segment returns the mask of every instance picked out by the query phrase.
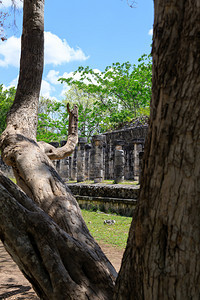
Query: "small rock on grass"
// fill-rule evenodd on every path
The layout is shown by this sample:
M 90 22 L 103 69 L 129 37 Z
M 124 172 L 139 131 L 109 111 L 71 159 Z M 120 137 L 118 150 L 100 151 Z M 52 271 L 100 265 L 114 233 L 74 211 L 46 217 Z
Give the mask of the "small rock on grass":
M 112 225 L 115 224 L 116 221 L 114 220 L 104 220 L 104 224 L 108 225 Z

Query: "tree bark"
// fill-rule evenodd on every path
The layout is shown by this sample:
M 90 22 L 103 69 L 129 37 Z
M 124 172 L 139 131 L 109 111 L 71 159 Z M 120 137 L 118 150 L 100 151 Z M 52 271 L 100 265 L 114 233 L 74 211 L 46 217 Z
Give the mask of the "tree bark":
M 155 12 L 153 46 L 153 79 L 150 123 L 148 137 L 146 144 L 144 164 L 139 204 L 134 214 L 126 250 L 124 255 L 121 269 L 116 284 L 115 299 L 155 300 L 176 299 L 186 300 L 191 299 L 200 299 L 200 206 L 199 198 L 200 194 L 200 62 L 200 4 L 198 0 L 193 1 L 185 0 L 173 1 L 154 0 Z
M 44 52 L 44 16 L 43 18 L 44 10 L 44 0 L 33 1 L 24 1 L 23 16 L 23 31 L 21 41 L 21 48 L 20 71 L 18 85 L 15 100 L 7 118 L 7 129 L 9 132 L 19 133 L 35 140 L 36 138 L 38 107 L 38 102 L 40 91 L 43 70 Z
M 0 201 L 2 209 L 0 221 L 0 236 L 6 248 L 29 280 L 40 297 L 46 299 L 105 299 L 111 299 L 117 273 L 89 232 L 87 227 L 81 215 L 80 209 L 75 199 L 54 168 L 51 159 L 58 159 L 71 153 L 76 145 L 78 137 L 78 130 L 77 123 L 78 119 L 76 106 L 71 112 L 68 106 L 69 118 L 69 132 L 67 144 L 58 150 L 52 147 L 36 142 L 37 114 L 38 101 L 43 69 L 43 62 L 44 0 L 24 0 L 23 31 L 19 81 L 15 99 L 7 118 L 7 127 L 1 136 L 0 143 L 2 157 L 7 164 L 12 166 L 18 184 L 26 194 L 26 196 L 15 187 L 11 186 L 1 174 L 2 185 L 0 191 L 2 197 Z M 26 201 L 30 204 L 31 198 L 38 206 L 52 218 L 57 225 L 40 210 L 33 208 L 30 213 Z
M 0 208 L 0 237 L 6 249 L 25 276 L 30 282 L 38 295 L 42 299 L 52 300 L 63 299 L 112 299 L 113 282 L 109 279 L 109 270 L 105 268 L 104 262 L 97 252 L 89 247 L 79 239 L 75 239 L 64 231 L 46 214 L 34 204 L 32 200 L 28 197 L 8 179 L 0 172 L 0 191 L 1 195 Z

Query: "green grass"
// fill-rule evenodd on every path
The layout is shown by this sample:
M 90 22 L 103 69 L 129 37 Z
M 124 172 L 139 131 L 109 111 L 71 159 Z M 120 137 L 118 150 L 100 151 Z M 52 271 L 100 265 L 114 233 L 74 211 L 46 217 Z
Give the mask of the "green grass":
M 16 185 L 16 179 L 14 178 L 9 177 L 9 179 L 15 183 Z
M 93 237 L 99 242 L 101 242 L 122 249 L 124 249 L 126 245 L 128 234 L 132 218 L 128 217 L 124 217 L 116 215 L 107 214 L 99 212 L 92 212 L 84 210 L 82 210 L 82 214 L 85 221 Z M 104 220 L 115 220 L 115 224 L 111 225 L 104 224 Z

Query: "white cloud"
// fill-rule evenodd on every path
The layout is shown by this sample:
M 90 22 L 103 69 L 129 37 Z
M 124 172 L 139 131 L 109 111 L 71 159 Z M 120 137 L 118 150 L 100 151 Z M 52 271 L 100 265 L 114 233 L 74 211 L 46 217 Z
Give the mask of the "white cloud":
M 55 91 L 55 88 L 50 85 L 50 83 L 45 80 L 42 80 L 41 91 L 40 90 L 40 95 L 46 98 L 51 98 L 50 93 L 53 91 Z
M 81 78 L 81 72 L 79 72 L 75 73 L 75 76 L 74 73 L 75 72 L 71 72 L 69 73 L 65 72 L 62 76 L 59 76 L 65 78 L 69 78 L 71 77 L 75 79 L 73 80 L 80 80 Z M 97 84 L 97 83 L 92 74 L 88 74 L 87 77 L 90 80 L 85 79 L 82 81 L 86 84 L 93 83 L 93 84 Z M 94 72 L 100 74 L 101 74 L 101 71 L 97 69 L 93 69 Z
M 2 5 L 4 7 L 11 7 L 12 5 L 12 1 L 10 0 L 3 0 Z M 19 9 L 23 8 L 23 1 L 19 0 L 15 0 L 14 2 L 15 2 L 17 8 Z
M 79 61 L 83 61 L 87 59 L 87 58 L 83 52 L 80 48 L 74 49 L 70 47 L 65 39 L 61 40 L 57 35 L 53 34 L 50 32 L 45 32 L 45 64 L 49 64 L 60 65 L 64 63 L 68 63 L 68 62 L 77 60 Z
M 61 65 L 62 64 L 77 60 L 81 61 L 88 59 L 80 48 L 74 49 L 69 46 L 66 40 L 62 40 L 57 36 L 49 32 L 45 32 L 45 60 L 45 64 Z M 20 58 L 21 38 L 17 38 L 13 36 L 4 41 L 5 42 L 0 42 L 0 67 L 4 67 L 11 66 L 19 67 Z
M 5 42 L 0 42 L 0 67 L 6 67 L 10 65 L 17 67 L 19 66 L 20 58 L 21 39 L 22 38 L 17 38 L 13 36 L 4 41 Z M 3 59 L 1 58 L 3 55 Z
M 60 78 L 59 73 L 59 71 L 51 70 L 50 70 L 47 75 L 46 78 L 49 82 L 56 85 L 56 84 L 60 84 L 60 82 L 58 82 L 59 76 Z
M 74 72 L 69 72 L 71 73 L 64 72 L 62 76 L 60 77 L 65 78 L 70 78 L 71 77 L 75 79 L 75 80 L 79 80 L 81 78 L 81 74 L 82 73 L 78 72 L 74 75 Z
M 16 78 L 12 80 L 8 86 L 5 86 L 3 83 L 3 90 L 8 90 L 12 87 L 16 87 L 15 88 L 17 87 L 18 81 L 19 76 L 16 77 Z
M 61 99 L 62 98 L 65 98 L 66 94 L 70 89 L 70 87 L 66 84 L 64 82 L 63 87 L 63 88 L 60 94 Z
M 66 73 L 68 72 L 63 73 L 61 76 L 59 71 L 51 70 L 47 73 L 46 80 L 52 84 L 56 85 L 61 83 L 57 80 L 62 77 L 63 78 L 68 78 L 72 77 L 76 80 L 80 80 L 81 76 L 81 73 L 77 72 L 74 76 L 74 72 Z M 67 83 L 63 82 L 62 85 L 62 90 L 60 94 L 61 97 L 64 97 L 67 91 L 68 92 L 70 88 L 70 87 Z M 88 83 L 87 79 L 86 81 L 85 79 L 85 83 Z
M 62 76 L 58 76 L 58 78 L 62 77 L 63 78 L 69 78 L 71 77 L 75 79 L 73 80 L 80 80 L 81 78 L 81 72 L 77 72 L 74 76 L 74 72 L 70 72 L 70 73 L 65 72 Z M 67 91 L 68 92 L 70 88 L 70 87 L 67 83 L 63 82 L 63 87 L 62 91 L 60 95 L 62 97 L 64 97 Z M 88 81 L 87 79 L 85 79 L 82 81 L 86 84 L 92 83 L 95 84 L 98 84 L 94 78 L 93 75 L 89 74 L 88 73 L 88 78 L 92 81 Z M 101 74 L 101 71 L 97 69 L 93 69 L 94 72 L 100 74 Z
M 153 34 L 153 29 L 150 29 L 148 33 L 151 37 Z
M 3 91 L 8 90 L 13 86 L 5 86 L 3 83 Z

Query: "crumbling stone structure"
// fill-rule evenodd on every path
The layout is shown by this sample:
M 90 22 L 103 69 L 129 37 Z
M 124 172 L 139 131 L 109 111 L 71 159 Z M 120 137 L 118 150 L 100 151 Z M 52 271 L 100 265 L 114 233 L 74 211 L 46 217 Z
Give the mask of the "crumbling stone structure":
M 68 158 L 69 162 L 68 161 L 69 170 L 62 171 L 62 164 L 61 162 L 59 172 L 63 178 L 73 180 L 71 181 L 83 182 L 87 180 L 92 180 L 96 183 L 102 182 L 103 179 L 108 179 L 113 180 L 117 183 L 121 182 L 124 180 L 132 180 L 139 181 L 142 163 L 142 155 L 144 147 L 145 138 L 147 133 L 147 126 L 141 126 L 137 127 L 132 127 L 106 133 L 102 135 L 96 135 L 92 137 L 91 144 L 87 144 L 86 138 L 79 138 L 79 143 L 72 156 Z
M 85 181 L 85 155 L 86 151 L 85 150 L 85 146 L 87 142 L 87 138 L 83 137 L 79 137 L 78 143 L 78 147 L 77 164 L 77 182 L 81 182 Z
M 104 212 L 115 213 L 126 216 L 132 216 L 135 207 L 138 199 L 139 191 L 139 185 L 126 186 L 119 184 L 121 185 L 112 185 L 100 184 L 102 185 L 95 184 L 73 183 L 69 183 L 68 186 L 72 192 L 78 202 L 80 207 L 84 209 L 88 209 L 99 210 Z

